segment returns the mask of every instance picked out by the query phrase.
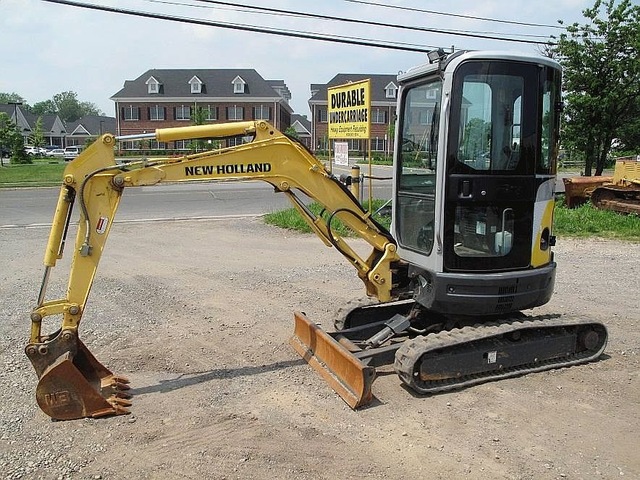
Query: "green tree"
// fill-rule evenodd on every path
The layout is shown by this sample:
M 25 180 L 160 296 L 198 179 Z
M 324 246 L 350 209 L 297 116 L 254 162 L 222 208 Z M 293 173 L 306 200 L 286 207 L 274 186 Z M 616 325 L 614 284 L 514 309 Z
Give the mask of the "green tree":
M 288 136 L 296 139 L 300 139 L 299 138 L 298 132 L 297 132 L 294 127 L 290 126 L 288 127 L 287 127 L 283 133 L 284 133 Z
M 35 103 L 31 109 L 32 113 L 38 115 L 57 114 L 56 105 L 53 100 L 46 100 L 44 101 Z
M 618 135 L 619 143 L 618 149 L 622 155 L 628 155 L 632 154 L 636 155 L 640 154 L 640 97 L 635 100 L 635 114 L 621 128 Z
M 76 92 L 68 91 L 54 95 L 52 101 L 55 106 L 55 111 L 64 122 L 72 122 L 77 120 L 86 115 L 102 115 L 103 113 L 93 104 L 89 102 L 82 102 L 78 101 Z
M 0 111 L 0 149 L 9 151 L 13 162 L 18 163 L 31 163 L 31 159 L 26 154 L 24 148 L 24 143 L 23 138 L 17 126 L 6 113 Z
M 30 142 L 37 147 L 41 147 L 44 145 L 45 141 L 43 126 L 43 121 L 41 116 L 39 116 L 36 121 L 33 131 L 29 138 Z
M 565 126 L 563 134 L 564 146 L 583 155 L 586 161 L 585 174 L 590 176 L 594 165 L 596 176 L 601 174 L 612 145 L 612 140 L 620 136 L 631 122 L 635 122 L 640 114 L 638 98 L 640 94 L 640 6 L 633 4 L 631 0 L 621 0 L 617 6 L 615 0 L 596 0 L 594 6 L 582 12 L 587 22 L 584 26 L 577 23 L 566 27 L 566 32 L 561 35 L 554 49 L 556 56 L 564 68 L 564 88 L 566 92 Z
M 0 103 L 22 102 L 20 108 L 36 115 L 57 114 L 64 122 L 73 122 L 86 115 L 105 115 L 94 103 L 85 101 L 79 101 L 76 92 L 68 91 L 55 94 L 52 99 L 38 102 L 31 107 L 25 100 L 25 99 L 16 93 L 4 93 L 0 92 Z
M 5 104 L 12 103 L 16 102 L 21 103 L 25 106 L 27 105 L 25 99 L 16 93 L 8 93 L 0 92 L 0 104 Z
M 195 106 L 193 109 L 193 112 L 191 116 L 192 124 L 197 126 L 205 124 L 207 116 L 205 108 Z M 206 150 L 206 140 L 202 139 L 196 139 L 191 141 L 189 145 L 191 150 L 196 152 Z

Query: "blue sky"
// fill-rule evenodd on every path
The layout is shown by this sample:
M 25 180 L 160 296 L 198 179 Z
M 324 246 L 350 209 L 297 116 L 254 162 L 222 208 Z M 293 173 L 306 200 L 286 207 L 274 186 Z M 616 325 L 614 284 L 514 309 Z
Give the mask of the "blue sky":
M 31 104 L 46 100 L 63 91 L 77 91 L 79 100 L 93 102 L 107 115 L 114 116 L 114 103 L 108 99 L 121 88 L 125 80 L 134 79 L 150 68 L 255 68 L 265 79 L 284 79 L 293 94 L 291 103 L 296 113 L 307 114 L 310 83 L 327 83 L 336 73 L 396 73 L 425 62 L 424 54 L 306 40 L 127 16 L 48 3 L 38 0 L 0 0 L 0 92 L 18 93 Z M 82 2 L 210 20 L 366 38 L 381 41 L 400 41 L 414 44 L 471 49 L 482 49 L 537 52 L 535 45 L 393 29 L 348 23 L 311 20 L 282 15 L 264 15 L 220 7 L 192 0 L 78 0 Z M 558 34 L 560 30 L 549 27 L 531 27 L 384 8 L 341 0 L 247 0 L 246 5 L 308 12 L 341 18 L 356 18 L 369 21 L 464 31 L 536 35 Z M 584 23 L 582 10 L 593 6 L 594 0 L 562 0 L 548 1 L 514 0 L 475 1 L 371 0 L 372 2 L 470 16 L 552 25 L 561 19 L 567 24 L 575 22 Z

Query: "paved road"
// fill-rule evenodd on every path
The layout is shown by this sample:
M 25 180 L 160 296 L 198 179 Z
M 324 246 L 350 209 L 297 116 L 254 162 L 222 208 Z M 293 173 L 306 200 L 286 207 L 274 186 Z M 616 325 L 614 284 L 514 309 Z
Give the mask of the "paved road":
M 252 181 L 251 182 L 171 184 L 127 189 L 123 195 L 116 222 L 129 222 L 134 221 L 251 215 L 260 215 L 290 207 L 290 203 L 283 194 L 274 194 L 272 186 L 264 182 Z M 0 189 L 0 228 L 49 225 L 51 221 L 60 189 L 56 188 Z M 373 176 L 382 180 L 373 180 L 374 198 L 391 198 L 392 181 L 387 179 L 392 175 L 391 167 L 373 166 Z M 337 176 L 351 171 L 343 167 L 334 166 L 333 173 Z M 368 181 L 365 180 L 362 197 L 365 205 L 368 199 Z M 569 175 L 558 175 L 557 192 L 564 192 L 564 187 L 561 177 Z M 361 173 L 368 175 L 368 167 L 362 165 Z
M 283 194 L 275 194 L 272 187 L 264 181 L 245 182 L 174 184 L 125 189 L 115 222 L 187 218 L 235 216 L 244 215 L 259 215 L 290 207 L 290 203 Z M 50 225 L 57 200 L 59 189 L 55 188 L 0 189 L 0 228 Z M 374 186 L 375 198 L 391 198 L 391 180 L 376 181 Z M 374 175 L 391 176 L 391 169 L 374 171 Z M 347 171 L 340 168 L 334 168 L 334 174 L 339 175 Z M 368 189 L 364 190 L 364 198 L 368 199 Z

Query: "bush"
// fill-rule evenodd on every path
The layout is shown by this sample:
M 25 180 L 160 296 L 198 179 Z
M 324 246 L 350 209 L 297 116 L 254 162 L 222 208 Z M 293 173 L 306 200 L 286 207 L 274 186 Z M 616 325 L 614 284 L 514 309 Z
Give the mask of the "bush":
M 14 146 L 12 149 L 11 161 L 15 164 L 33 164 L 33 159 L 25 152 L 23 144 L 18 147 Z

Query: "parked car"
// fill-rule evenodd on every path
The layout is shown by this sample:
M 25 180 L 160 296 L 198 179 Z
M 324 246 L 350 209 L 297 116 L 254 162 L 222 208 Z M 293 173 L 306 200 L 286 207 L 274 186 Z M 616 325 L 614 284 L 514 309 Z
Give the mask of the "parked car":
M 76 158 L 80 153 L 82 151 L 82 147 L 80 146 L 69 146 L 64 149 L 64 159 L 67 160 L 72 160 Z
M 41 147 L 37 147 L 28 145 L 26 146 L 25 147 L 25 152 L 27 155 L 36 156 L 45 156 L 47 153 L 46 149 L 45 149 Z
M 65 154 L 65 149 L 57 148 L 55 149 L 50 150 L 47 152 L 47 156 L 57 158 L 64 158 Z

